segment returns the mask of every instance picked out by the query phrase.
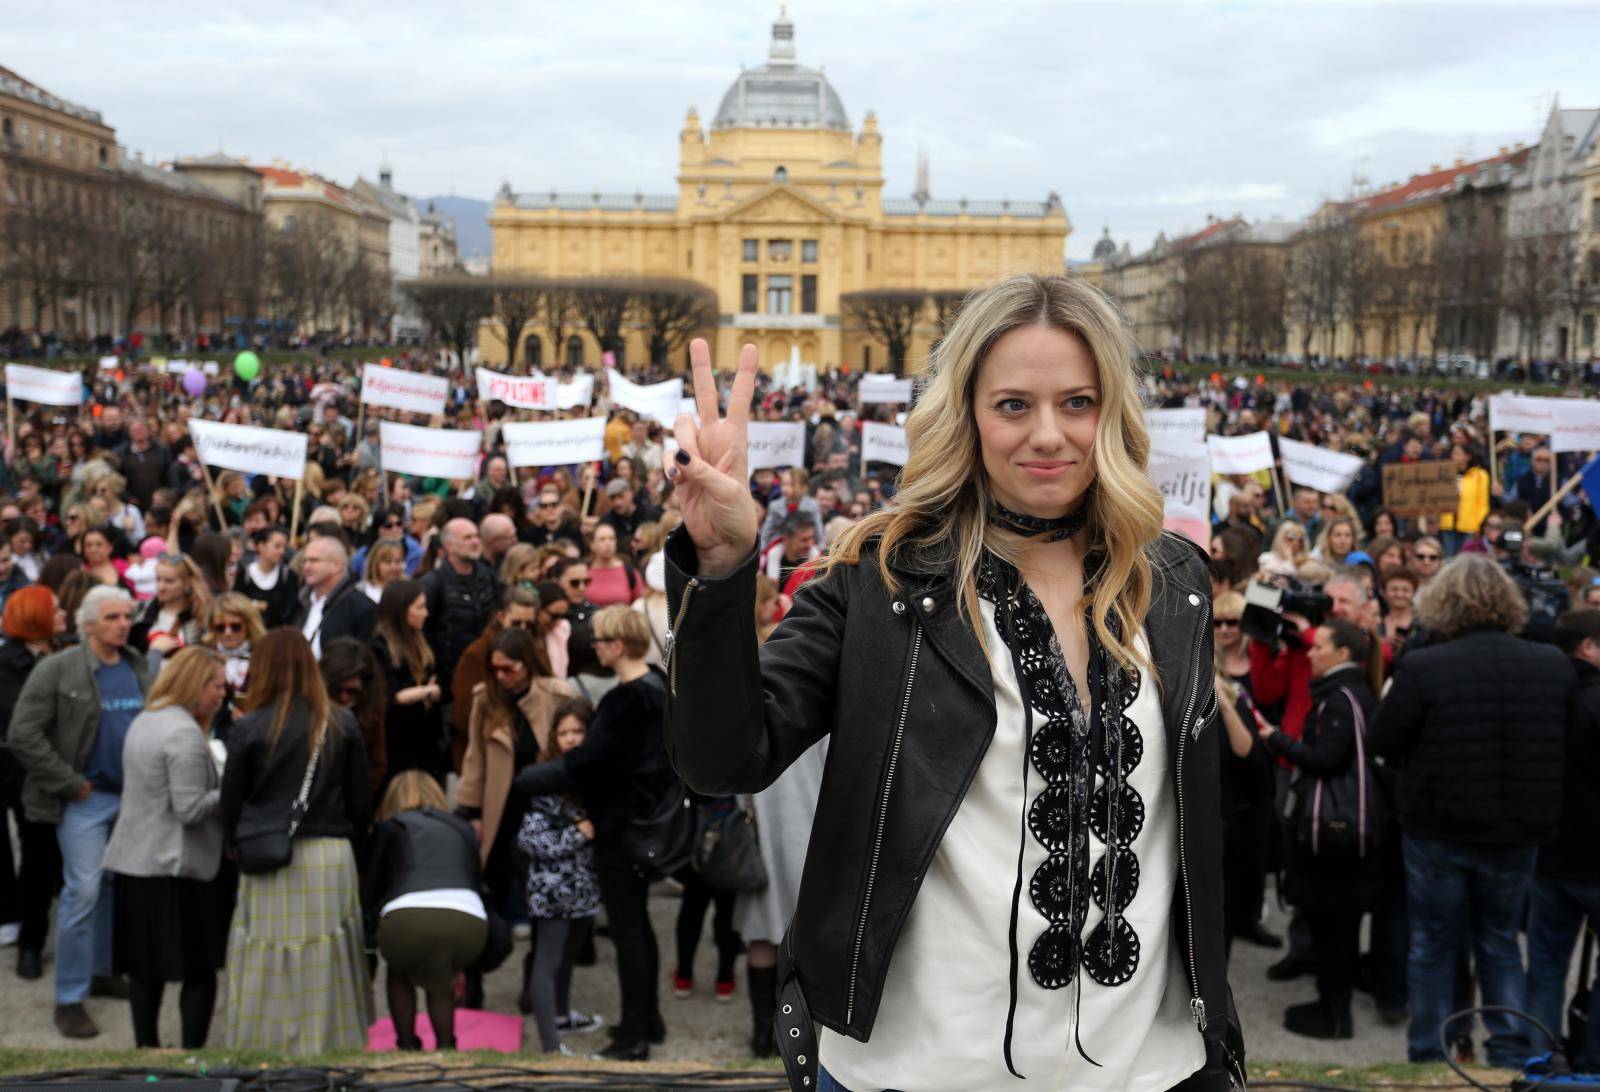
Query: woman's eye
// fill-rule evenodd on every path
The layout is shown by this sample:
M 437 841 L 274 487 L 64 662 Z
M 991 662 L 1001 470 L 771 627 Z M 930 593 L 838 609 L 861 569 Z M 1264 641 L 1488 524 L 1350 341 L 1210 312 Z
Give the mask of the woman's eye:
M 1076 412 L 1083 412 L 1094 407 L 1095 401 L 1093 395 L 1079 395 L 1068 399 L 1066 404 L 1068 408 Z
M 1023 400 L 1014 398 L 1008 398 L 1000 401 L 997 405 L 997 409 L 1004 413 L 1019 413 L 1025 411 L 1027 407 Z

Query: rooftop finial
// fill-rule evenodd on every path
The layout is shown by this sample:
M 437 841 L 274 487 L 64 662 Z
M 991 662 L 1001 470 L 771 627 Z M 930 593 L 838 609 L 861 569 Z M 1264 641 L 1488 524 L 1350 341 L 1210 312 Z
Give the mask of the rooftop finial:
M 769 64 L 793 64 L 796 58 L 794 40 L 794 26 L 787 16 L 785 4 L 780 4 L 780 14 L 778 19 L 772 26 L 772 39 L 769 51 Z
M 919 146 L 917 159 L 916 176 L 916 185 L 913 197 L 920 206 L 926 204 L 931 195 L 929 173 L 929 160 L 926 148 Z

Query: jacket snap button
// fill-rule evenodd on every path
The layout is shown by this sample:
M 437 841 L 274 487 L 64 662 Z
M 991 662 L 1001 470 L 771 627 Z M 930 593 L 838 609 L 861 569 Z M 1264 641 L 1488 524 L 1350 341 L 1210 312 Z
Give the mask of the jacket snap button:
M 899 601 L 895 601 L 892 605 L 893 612 L 899 615 L 904 614 L 907 608 L 904 602 Z
M 1192 606 L 1199 606 L 1201 601 L 1199 595 L 1190 592 L 1188 599 Z
M 787 1004 L 783 1006 L 783 1013 L 787 1015 L 791 1014 L 793 1010 L 791 1005 Z
M 805 1055 L 797 1055 L 797 1063 L 802 1066 L 806 1064 L 807 1060 Z
M 800 1032 L 799 1028 L 791 1028 L 790 1033 L 791 1037 L 796 1039 L 800 1036 Z
M 921 602 L 921 606 L 925 613 L 931 613 L 935 606 L 935 600 L 931 597 L 924 597 Z

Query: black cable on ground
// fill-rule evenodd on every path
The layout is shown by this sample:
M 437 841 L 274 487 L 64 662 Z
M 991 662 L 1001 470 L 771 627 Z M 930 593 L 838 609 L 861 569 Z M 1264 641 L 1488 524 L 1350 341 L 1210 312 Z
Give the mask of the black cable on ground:
M 1439 1041 L 1446 1062 L 1457 1075 L 1482 1092 L 1502 1092 L 1479 1081 L 1466 1072 L 1456 1061 L 1449 1038 L 1449 1029 L 1459 1019 L 1487 1013 L 1501 1013 L 1519 1018 L 1542 1032 L 1552 1052 L 1560 1052 L 1563 1048 L 1562 1041 L 1538 1019 L 1526 1012 L 1512 1006 L 1473 1006 L 1447 1016 L 1439 1027 Z M 1526 1089 L 1536 1088 L 1554 1073 L 1538 1078 L 1525 1085 Z
M 437 1063 L 420 1061 L 380 1067 L 287 1067 L 266 1069 L 226 1066 L 213 1067 L 202 1070 L 118 1067 L 66 1070 L 0 1077 L 0 1088 L 19 1085 L 69 1085 L 87 1082 L 144 1084 L 158 1081 L 235 1080 L 243 1092 L 407 1092 L 412 1089 L 514 1092 L 621 1092 L 669 1089 L 685 1092 L 786 1092 L 788 1085 L 781 1071 L 710 1070 L 684 1073 L 570 1069 L 542 1069 L 534 1066 L 488 1065 L 453 1068 Z

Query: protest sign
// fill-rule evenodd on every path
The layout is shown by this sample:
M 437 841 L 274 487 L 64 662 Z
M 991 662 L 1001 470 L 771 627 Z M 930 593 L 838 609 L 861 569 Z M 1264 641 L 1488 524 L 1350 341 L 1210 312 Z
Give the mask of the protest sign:
M 1144 412 L 1152 453 L 1170 453 L 1188 458 L 1193 457 L 1198 453 L 1193 449 L 1205 447 L 1207 412 L 1204 408 L 1180 408 L 1176 409 L 1151 409 Z
M 363 367 L 360 401 L 367 404 L 429 415 L 443 414 L 449 394 L 449 379 L 366 363 Z
M 307 459 L 307 437 L 304 433 L 223 423 L 190 418 L 189 427 L 195 443 L 197 457 L 203 465 L 294 480 L 302 479 Z
M 98 368 L 102 371 L 115 371 L 119 365 L 118 356 L 101 356 L 98 361 Z
M 607 374 L 612 405 L 628 408 L 645 417 L 656 421 L 669 428 L 673 427 L 683 396 L 683 380 L 679 378 L 652 385 L 642 385 L 631 382 L 614 369 L 607 368 Z
M 475 431 L 430 429 L 383 421 L 380 425 L 381 459 L 385 473 L 398 472 L 451 480 L 470 480 L 476 475 L 478 453 L 481 443 L 481 433 Z
M 1383 467 L 1383 506 L 1400 517 L 1421 516 L 1434 517 L 1457 508 L 1459 491 L 1455 468 L 1450 461 L 1438 460 L 1414 463 L 1393 463 Z
M 753 422 L 748 425 L 748 470 L 805 465 L 805 425 L 799 422 Z
M 9 363 L 5 367 L 5 379 L 8 400 L 22 401 L 59 406 L 81 406 L 83 395 L 83 381 L 76 371 L 60 371 Z
M 573 420 L 540 422 L 506 422 L 501 426 L 506 445 L 508 464 L 514 468 L 527 467 L 546 467 L 596 461 L 604 458 L 605 418 L 596 417 Z
M 480 399 L 484 401 L 497 400 L 513 407 L 542 410 L 555 408 L 555 382 L 542 375 L 515 376 L 498 373 L 479 366 L 476 370 L 476 378 Z
M 1163 528 L 1184 535 L 1203 547 L 1209 547 L 1211 478 L 1209 460 L 1203 449 L 1191 447 L 1187 456 L 1171 456 L 1157 452 L 1152 458 L 1148 472 L 1162 494 L 1164 503 Z
M 1273 456 L 1270 438 L 1265 431 L 1235 437 L 1207 436 L 1206 441 L 1212 472 L 1225 475 L 1246 474 L 1273 468 Z
M 554 409 L 561 410 L 589 406 L 593 400 L 594 375 L 586 373 L 575 376 L 571 382 L 556 382 Z
M 1360 456 L 1321 448 L 1311 444 L 1280 437 L 1279 447 L 1284 473 L 1290 482 L 1315 489 L 1319 492 L 1341 494 L 1345 492 L 1366 464 Z
M 1554 399 L 1554 427 L 1550 437 L 1549 446 L 1553 452 L 1594 451 L 1600 450 L 1600 401 L 1577 399 Z
M 881 462 L 903 467 L 908 459 L 908 444 L 905 428 L 876 422 L 864 422 L 862 429 L 861 458 L 864 467 L 868 462 Z
M 910 378 L 902 378 L 892 374 L 873 373 L 861 376 L 859 388 L 859 402 L 864 403 L 908 403 L 912 400 L 913 382 Z
M 1490 427 L 1492 432 L 1530 433 L 1548 435 L 1554 431 L 1556 408 L 1567 400 L 1555 398 L 1524 396 L 1508 392 L 1489 396 Z

